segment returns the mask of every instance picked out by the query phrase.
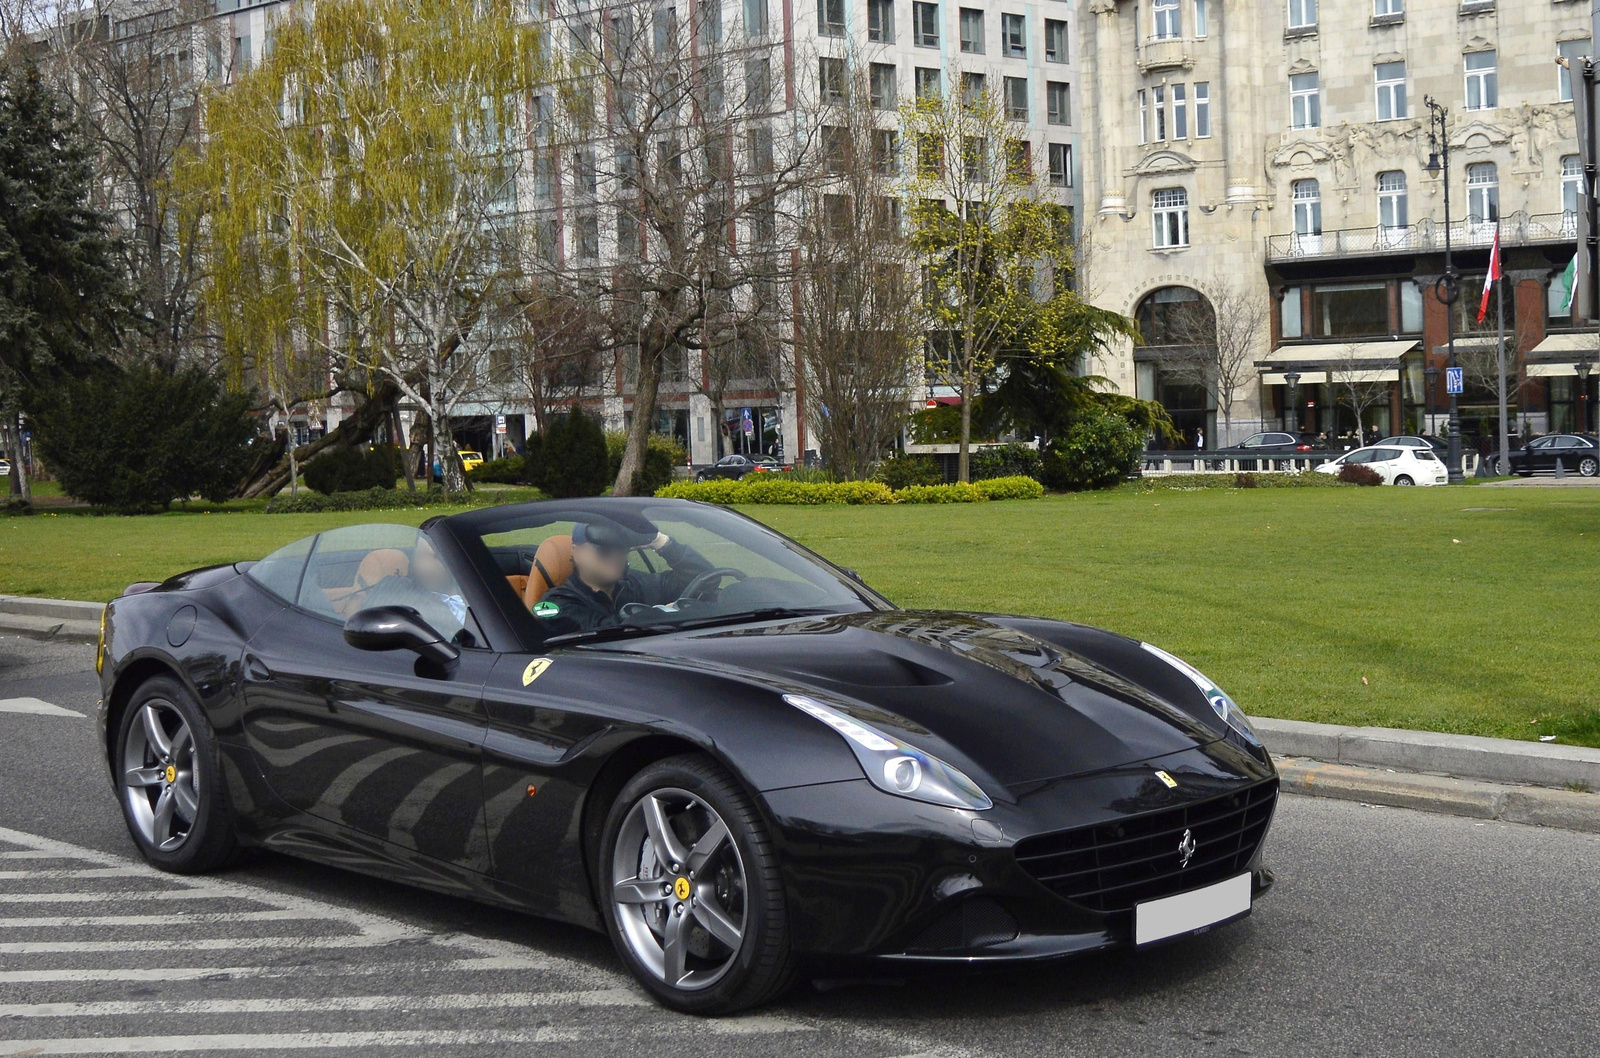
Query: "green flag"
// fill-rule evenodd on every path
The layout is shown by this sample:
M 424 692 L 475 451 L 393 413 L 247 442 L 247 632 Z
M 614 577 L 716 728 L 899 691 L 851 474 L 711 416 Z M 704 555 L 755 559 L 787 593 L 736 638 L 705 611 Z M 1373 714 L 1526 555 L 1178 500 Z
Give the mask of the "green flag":
M 1562 274 L 1555 281 L 1560 299 L 1560 315 L 1571 315 L 1574 293 L 1577 255 L 1575 254 Z

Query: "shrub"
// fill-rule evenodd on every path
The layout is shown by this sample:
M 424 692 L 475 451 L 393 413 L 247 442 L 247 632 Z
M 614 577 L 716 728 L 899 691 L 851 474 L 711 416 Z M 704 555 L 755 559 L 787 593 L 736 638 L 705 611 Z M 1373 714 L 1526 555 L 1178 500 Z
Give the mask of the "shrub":
M 609 462 L 606 438 L 600 423 L 580 408 L 573 407 L 567 415 L 550 424 L 543 435 L 538 465 L 532 482 L 552 497 L 561 498 L 596 496 L 606 492 L 614 479 L 608 476 Z
M 636 472 L 632 484 L 632 494 L 638 496 L 652 495 L 660 488 L 672 482 L 675 469 L 687 463 L 688 457 L 684 448 L 668 435 L 652 433 L 647 436 L 642 469 Z M 605 434 L 610 481 L 614 482 L 619 472 L 626 444 L 627 433 L 618 431 L 609 431 Z
M 294 514 L 472 505 L 487 506 L 510 502 L 526 502 L 544 498 L 543 494 L 534 489 L 519 490 L 509 497 L 503 489 L 491 494 L 453 494 L 434 489 L 412 491 L 404 489 L 374 489 L 363 491 L 323 494 L 308 492 L 296 497 L 281 494 L 266 505 L 264 512 L 270 514 Z
M 969 461 L 969 475 L 972 481 L 1021 476 L 1037 479 L 1040 473 L 1041 455 L 1034 449 L 1022 444 L 1014 443 L 972 452 Z
M 1144 443 L 1144 431 L 1117 415 L 1095 415 L 1078 419 L 1062 438 L 1052 442 L 1041 460 L 1040 479 L 1045 486 L 1061 491 L 1106 488 L 1116 484 L 1138 470 Z
M 323 450 L 303 467 L 303 480 L 308 487 L 323 494 L 366 491 L 372 489 L 389 490 L 394 488 L 398 474 L 397 462 L 393 446 L 380 444 L 373 446 L 338 446 Z
M 974 483 L 976 489 L 985 498 L 991 500 L 1024 499 L 1037 499 L 1044 495 L 1044 486 L 1032 476 L 1015 475 L 985 479 Z
M 475 482 L 483 482 L 505 484 L 516 484 L 522 482 L 526 473 L 526 462 L 524 457 L 519 455 L 508 455 L 494 460 L 486 461 L 468 475 Z
M 1234 480 L 1234 486 L 1238 488 L 1256 488 L 1258 485 L 1255 475 L 1248 473 L 1236 473 Z
M 892 489 L 901 489 L 913 486 L 933 486 L 943 483 L 943 475 L 937 460 L 928 455 L 910 455 L 890 458 L 880 463 L 876 475 L 877 479 Z
M 654 495 L 667 498 L 682 498 L 720 504 L 886 504 L 896 502 L 896 494 L 880 482 L 856 481 L 824 483 L 794 481 L 771 475 L 748 475 L 741 480 L 715 479 L 703 483 L 675 482 L 659 489 Z
M 895 501 L 902 503 L 935 504 L 978 502 L 986 501 L 989 497 L 974 485 L 969 483 L 953 483 L 928 486 L 914 485 L 895 491 Z
M 1383 484 L 1383 478 L 1378 472 L 1363 464 L 1350 463 L 1342 466 L 1337 476 L 1338 480 L 1352 484 L 1364 486 L 1378 486 Z
M 522 484 L 534 485 L 538 476 L 541 472 L 543 457 L 542 453 L 543 441 L 541 434 L 535 432 L 529 434 L 525 440 L 522 453 L 523 463 L 523 475 L 520 480 Z
M 124 369 L 105 364 L 84 378 L 64 380 L 41 394 L 31 416 L 37 430 L 40 450 L 67 494 L 94 505 L 130 512 L 168 507 L 172 501 L 197 494 L 216 503 L 226 499 L 244 476 L 254 458 L 259 431 L 248 395 L 226 392 L 217 378 L 199 366 L 172 372 L 150 364 Z
M 1247 475 L 1209 474 L 1193 473 L 1141 477 L 1125 483 L 1119 488 L 1142 492 L 1165 491 L 1192 491 L 1208 489 L 1256 488 L 1260 489 L 1337 487 L 1343 485 L 1334 476 L 1316 473 L 1260 473 Z M 1245 485 L 1240 478 L 1249 478 L 1254 485 Z

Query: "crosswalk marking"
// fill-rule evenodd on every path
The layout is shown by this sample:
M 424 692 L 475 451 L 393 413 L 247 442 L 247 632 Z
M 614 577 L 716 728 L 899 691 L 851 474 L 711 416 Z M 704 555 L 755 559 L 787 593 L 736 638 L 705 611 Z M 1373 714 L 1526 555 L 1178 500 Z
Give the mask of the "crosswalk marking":
M 619 970 L 512 943 L 463 933 L 436 932 L 382 916 L 221 877 L 178 877 L 120 857 L 0 827 L 0 909 L 0 936 L 29 937 L 29 929 L 56 933 L 0 943 L 0 1056 L 310 1051 L 408 1053 L 430 1049 L 453 1056 L 511 1053 L 534 1044 L 586 1043 L 585 1052 L 620 1053 L 657 1049 L 664 1041 L 715 1038 L 718 1055 L 829 1054 L 836 1047 L 867 1058 L 916 1054 L 940 1058 L 974 1058 L 970 1050 L 942 1047 L 885 1028 L 778 1010 L 717 1019 L 694 1018 L 666 1012 Z M 253 937 L 249 931 L 265 923 L 274 935 Z M 75 904 L 110 906 L 75 915 Z M 102 931 L 77 940 L 69 930 Z
M 19 697 L 15 698 L 0 699 L 0 713 L 17 713 L 84 718 L 84 714 L 58 706 L 34 697 Z

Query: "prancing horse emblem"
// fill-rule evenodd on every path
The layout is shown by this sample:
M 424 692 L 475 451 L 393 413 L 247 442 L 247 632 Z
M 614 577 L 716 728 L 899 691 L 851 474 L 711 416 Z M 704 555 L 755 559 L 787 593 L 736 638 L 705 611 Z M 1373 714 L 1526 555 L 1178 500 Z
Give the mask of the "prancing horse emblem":
M 1197 850 L 1197 844 L 1190 829 L 1186 829 L 1183 834 L 1178 846 L 1179 862 L 1180 869 L 1186 869 Z

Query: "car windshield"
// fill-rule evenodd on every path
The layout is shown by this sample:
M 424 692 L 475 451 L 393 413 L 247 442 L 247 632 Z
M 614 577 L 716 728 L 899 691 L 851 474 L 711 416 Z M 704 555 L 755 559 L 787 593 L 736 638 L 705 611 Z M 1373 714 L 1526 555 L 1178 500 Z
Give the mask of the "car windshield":
M 785 537 L 751 520 L 720 508 L 680 501 L 613 503 L 602 500 L 543 503 L 504 509 L 505 514 L 463 521 L 469 544 L 473 537 L 550 640 L 612 638 L 768 617 L 856 612 L 889 607 L 887 602 Z

